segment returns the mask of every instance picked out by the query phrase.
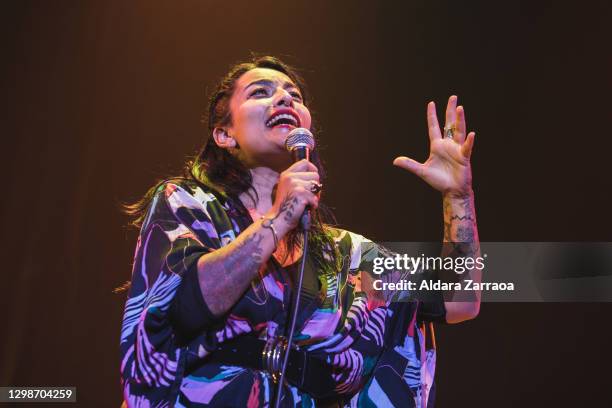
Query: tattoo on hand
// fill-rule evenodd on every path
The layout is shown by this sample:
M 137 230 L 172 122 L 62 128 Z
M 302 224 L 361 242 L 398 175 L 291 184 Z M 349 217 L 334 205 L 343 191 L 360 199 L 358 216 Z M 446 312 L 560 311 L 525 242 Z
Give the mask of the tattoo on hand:
M 282 214 L 285 221 L 289 223 L 293 216 L 295 209 L 295 205 L 297 205 L 298 199 L 292 196 L 293 195 L 288 195 L 281 204 L 278 216 Z

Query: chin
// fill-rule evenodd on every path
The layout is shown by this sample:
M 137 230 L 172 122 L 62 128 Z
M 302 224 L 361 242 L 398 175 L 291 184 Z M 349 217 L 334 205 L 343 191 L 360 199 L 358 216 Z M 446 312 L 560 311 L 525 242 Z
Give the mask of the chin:
M 276 126 L 268 131 L 270 132 L 270 133 L 273 139 L 276 140 L 281 139 L 284 147 L 284 143 L 290 132 L 296 128 L 295 126 L 279 125 L 281 126 Z

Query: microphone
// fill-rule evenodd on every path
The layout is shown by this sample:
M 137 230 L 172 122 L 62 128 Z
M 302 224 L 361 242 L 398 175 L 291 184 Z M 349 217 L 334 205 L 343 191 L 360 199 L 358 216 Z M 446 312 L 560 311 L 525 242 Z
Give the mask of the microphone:
M 310 212 L 307 206 L 300 220 L 303 231 L 303 242 L 302 253 L 297 284 L 292 301 L 290 320 L 288 328 L 286 347 L 284 354 L 280 353 L 282 355 L 280 369 L 279 379 L 276 385 L 274 402 L 271 406 L 274 408 L 279 408 L 283 392 L 283 385 L 290 352 L 292 348 L 297 317 L 303 280 L 306 257 L 308 250 L 308 237 L 310 226 Z M 289 133 L 285 142 L 285 147 L 292 154 L 294 162 L 305 159 L 310 160 L 310 151 L 314 149 L 315 145 L 314 137 L 308 129 L 302 128 L 295 128 Z
M 305 128 L 294 128 L 288 135 L 285 144 L 286 149 L 291 152 L 294 160 L 294 162 L 304 159 L 310 160 L 310 153 L 315 147 L 315 141 L 311 132 Z
M 305 128 L 295 128 L 289 133 L 285 142 L 285 146 L 288 151 L 291 152 L 294 162 L 305 159 L 310 161 L 310 151 L 315 148 L 315 141 L 311 132 Z M 310 211 L 306 207 L 300 221 L 304 230 L 310 230 Z

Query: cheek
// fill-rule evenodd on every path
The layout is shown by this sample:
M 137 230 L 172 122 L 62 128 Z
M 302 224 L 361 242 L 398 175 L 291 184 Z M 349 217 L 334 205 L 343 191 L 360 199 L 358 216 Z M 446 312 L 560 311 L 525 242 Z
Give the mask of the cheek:
M 300 112 L 301 122 L 301 126 L 305 128 L 309 129 L 311 128 L 311 124 L 312 122 L 310 112 L 306 109 L 305 109 Z
M 261 109 L 257 109 L 256 107 L 248 106 L 244 105 L 238 109 L 234 118 L 234 126 L 244 130 L 262 126 L 262 118 Z

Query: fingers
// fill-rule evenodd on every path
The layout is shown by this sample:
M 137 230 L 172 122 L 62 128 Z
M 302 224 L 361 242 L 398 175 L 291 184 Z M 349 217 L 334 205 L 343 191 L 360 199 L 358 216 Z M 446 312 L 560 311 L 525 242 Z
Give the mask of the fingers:
M 286 178 L 303 180 L 310 181 L 314 181 L 319 182 L 320 178 L 317 167 L 312 163 L 304 159 L 297 162 L 282 172 L 280 178 L 282 179 Z
M 304 180 L 300 180 L 301 184 L 301 187 L 308 193 L 308 197 L 314 197 L 318 199 L 319 198 L 320 190 L 317 192 L 313 192 L 313 184 L 317 183 L 318 182 L 307 180 L 309 181 Z
M 289 195 L 297 192 L 301 197 L 306 192 L 308 197 L 318 195 L 312 192 L 313 184 L 319 183 L 319 178 L 318 173 L 285 173 L 279 181 L 278 188 L 279 193 L 284 193 L 284 195 Z
M 298 186 L 293 189 L 293 195 L 298 198 L 299 202 L 298 207 L 303 211 L 305 207 L 309 205 L 313 208 L 317 208 L 318 206 L 319 199 L 318 195 L 314 193 L 310 190 L 311 186 L 311 182 L 304 182 L 304 184 Z
M 442 138 L 441 134 L 438 121 L 436 111 L 435 104 L 433 101 L 428 103 L 427 108 L 428 133 L 431 141 Z
M 445 128 L 449 126 L 455 126 L 456 124 L 457 110 L 457 99 L 458 99 L 456 95 L 453 95 L 449 97 L 446 110 L 445 127 Z
M 292 172 L 318 172 L 317 168 L 314 164 L 309 161 L 305 159 L 296 162 L 286 169 L 285 171 Z
M 319 182 L 320 181 L 320 177 L 318 173 L 316 172 L 296 172 L 287 174 L 293 179 L 308 181 L 310 182 L 313 181 Z
M 471 156 L 472 151 L 474 143 L 475 133 L 476 132 L 470 132 L 467 136 L 465 143 L 463 143 L 461 147 L 461 151 L 464 156 L 465 157 L 469 159 Z
M 400 156 L 393 160 L 393 165 L 403 168 L 411 172 L 420 177 L 422 177 L 423 169 L 424 165 L 414 160 L 404 156 Z
M 456 109 L 455 131 L 453 135 L 453 139 L 458 143 L 462 145 L 465 140 L 466 133 L 466 129 L 465 112 L 463 106 L 458 106 Z
M 465 110 L 463 106 L 457 106 L 458 97 L 455 95 L 451 95 L 447 105 L 446 116 L 445 129 L 450 126 L 454 127 L 453 136 L 453 140 L 462 145 L 466 139 L 467 127 L 465 117 Z M 467 146 L 465 151 L 469 150 Z

